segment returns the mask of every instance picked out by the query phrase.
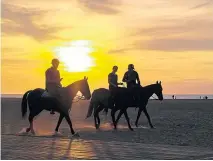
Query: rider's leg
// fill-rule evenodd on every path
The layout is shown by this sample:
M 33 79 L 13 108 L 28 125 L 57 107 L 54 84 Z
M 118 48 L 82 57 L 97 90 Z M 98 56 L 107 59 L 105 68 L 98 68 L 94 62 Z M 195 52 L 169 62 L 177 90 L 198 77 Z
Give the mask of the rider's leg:
M 50 94 L 54 97 L 55 97 L 60 101 L 61 101 L 60 88 L 60 87 L 56 85 L 57 86 L 53 86 L 49 89 L 48 90 Z M 50 115 L 51 114 L 53 114 L 54 116 L 55 112 L 54 109 L 51 109 Z

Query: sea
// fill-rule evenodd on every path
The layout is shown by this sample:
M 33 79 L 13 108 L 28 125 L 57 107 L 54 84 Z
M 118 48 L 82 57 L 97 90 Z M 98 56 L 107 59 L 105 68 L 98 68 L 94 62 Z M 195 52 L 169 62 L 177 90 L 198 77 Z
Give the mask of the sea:
M 179 94 L 178 95 L 174 95 L 175 96 L 175 99 L 204 99 L 205 96 L 209 97 L 207 98 L 209 99 L 213 99 L 213 94 L 199 94 L 201 95 L 197 94 L 182 94 L 184 95 Z M 23 95 L 21 94 L 1 94 L 1 98 L 22 98 Z M 164 97 L 164 99 L 173 99 L 173 97 L 171 96 L 174 96 L 170 94 L 165 94 Z M 156 95 L 152 95 L 154 96 L 149 98 L 152 99 L 158 98 L 157 97 Z

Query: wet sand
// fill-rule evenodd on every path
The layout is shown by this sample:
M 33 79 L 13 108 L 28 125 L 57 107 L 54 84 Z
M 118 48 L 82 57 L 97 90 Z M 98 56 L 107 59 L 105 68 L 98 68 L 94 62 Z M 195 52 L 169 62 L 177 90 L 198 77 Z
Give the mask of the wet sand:
M 80 140 L 71 139 L 73 143 L 70 143 L 70 139 L 67 137 L 70 133 L 67 123 L 64 119 L 59 130 L 63 134 L 64 138 L 54 138 L 51 136 L 57 123 L 59 114 L 51 115 L 47 111 L 43 111 L 40 115 L 36 117 L 35 124 L 36 137 L 20 136 L 14 136 L 18 132 L 29 125 L 28 120 L 21 119 L 21 99 L 15 98 L 2 98 L 1 114 L 2 150 L 2 159 L 83 159 L 141 159 L 213 159 L 213 100 L 165 100 L 161 103 L 155 100 L 150 100 L 147 108 L 153 124 L 157 129 L 150 129 L 146 117 L 142 113 L 139 123 L 142 127 L 138 128 L 134 128 L 134 132 L 128 130 L 126 121 L 123 116 L 119 123 L 118 130 L 114 131 L 110 124 L 111 120 L 110 113 L 109 113 L 106 121 L 101 114 L 101 129 L 97 131 L 94 127 L 93 118 L 85 119 L 88 108 L 88 102 L 86 101 L 75 103 L 70 114 L 74 129 L 80 133 Z M 128 113 L 133 126 L 137 115 L 135 108 L 129 108 Z

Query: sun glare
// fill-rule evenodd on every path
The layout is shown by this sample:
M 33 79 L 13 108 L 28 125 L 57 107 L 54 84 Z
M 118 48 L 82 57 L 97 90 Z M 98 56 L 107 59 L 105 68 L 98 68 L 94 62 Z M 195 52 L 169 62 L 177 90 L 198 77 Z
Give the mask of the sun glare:
M 90 55 L 94 50 L 90 41 L 86 40 L 76 40 L 78 41 L 74 41 L 67 43 L 63 46 L 57 47 L 54 49 L 54 53 L 55 53 L 57 58 L 64 64 L 65 68 L 66 71 L 71 72 L 83 72 L 88 71 L 91 67 L 95 65 L 94 62 L 93 58 Z

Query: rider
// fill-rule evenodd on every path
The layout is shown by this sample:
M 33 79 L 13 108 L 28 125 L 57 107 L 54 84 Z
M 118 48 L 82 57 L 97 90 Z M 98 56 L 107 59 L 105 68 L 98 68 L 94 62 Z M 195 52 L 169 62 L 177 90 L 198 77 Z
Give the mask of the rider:
M 127 83 L 127 88 L 130 88 L 135 86 L 140 85 L 140 81 L 138 73 L 135 71 L 134 66 L 133 64 L 129 64 L 128 67 L 128 71 L 124 74 L 123 79 L 122 81 Z M 137 80 L 137 84 L 136 82 Z
M 46 89 L 48 93 L 52 96 L 57 97 L 59 97 L 58 89 L 62 87 L 61 82 L 63 78 L 60 78 L 60 74 L 58 70 L 57 71 L 60 62 L 59 61 L 58 59 L 52 59 L 52 67 L 48 68 L 45 73 L 46 83 Z M 50 114 L 55 114 L 53 110 L 51 110 Z
M 129 64 L 128 67 L 128 71 L 124 74 L 123 79 L 122 81 L 127 83 L 127 87 L 128 89 L 132 89 L 132 87 L 141 86 L 140 83 L 140 81 L 138 73 L 135 71 L 134 66 L 133 64 Z M 134 92 L 133 94 L 133 98 L 136 102 L 141 98 L 138 96 L 139 95 Z M 136 82 L 137 80 L 137 84 Z
M 123 83 L 118 83 L 118 77 L 116 73 L 118 70 L 118 66 L 113 66 L 112 71 L 113 72 L 109 73 L 108 78 L 109 87 L 109 91 L 111 92 L 113 98 L 113 91 L 114 93 L 117 87 L 118 89 L 118 85 L 123 85 Z M 107 113 L 108 109 L 107 107 L 103 110 Z
M 118 66 L 113 66 L 112 72 L 108 75 L 109 90 L 111 91 L 115 88 L 119 86 L 117 85 L 121 85 L 124 83 L 118 83 L 118 77 L 116 73 L 118 70 Z

